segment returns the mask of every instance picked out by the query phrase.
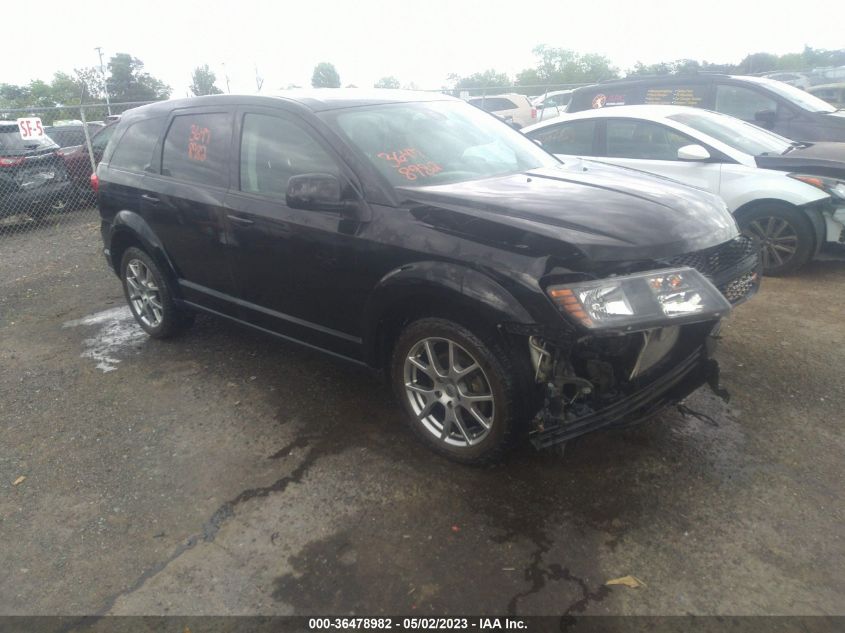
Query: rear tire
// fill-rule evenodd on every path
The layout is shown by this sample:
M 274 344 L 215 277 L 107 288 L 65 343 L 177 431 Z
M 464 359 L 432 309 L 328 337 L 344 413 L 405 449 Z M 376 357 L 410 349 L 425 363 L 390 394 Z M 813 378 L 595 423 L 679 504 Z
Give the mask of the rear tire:
M 801 210 L 787 203 L 779 202 L 760 203 L 752 209 L 739 215 L 738 222 L 742 233 L 760 243 L 763 273 L 770 276 L 786 275 L 795 272 L 812 258 L 815 247 L 815 236 L 811 222 Z
M 151 337 L 162 339 L 176 336 L 192 325 L 194 318 L 194 313 L 176 305 L 174 298 L 174 288 L 155 261 L 144 251 L 136 247 L 129 247 L 121 258 L 120 275 L 127 302 L 137 322 Z
M 439 318 L 425 318 L 409 324 L 400 334 L 394 346 L 390 366 L 390 375 L 393 388 L 407 415 L 407 421 L 414 433 L 434 451 L 455 461 L 467 464 L 483 464 L 500 460 L 516 441 L 521 424 L 519 413 L 520 391 L 514 363 L 505 347 L 492 337 L 481 337 L 455 322 Z

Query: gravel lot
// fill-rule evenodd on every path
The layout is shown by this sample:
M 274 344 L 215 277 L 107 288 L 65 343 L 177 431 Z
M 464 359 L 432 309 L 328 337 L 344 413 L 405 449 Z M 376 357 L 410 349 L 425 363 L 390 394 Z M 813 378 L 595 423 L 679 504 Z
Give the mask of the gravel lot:
M 845 557 L 842 503 L 845 393 L 845 259 L 816 262 L 794 277 L 767 280 L 757 298 L 738 309 L 727 324 L 720 353 L 724 382 L 734 396 L 728 406 L 702 390 L 687 403 L 713 420 L 669 412 L 637 429 L 594 434 L 569 444 L 564 456 L 523 448 L 506 463 L 485 470 L 457 466 L 428 453 L 401 425 L 399 408 L 376 377 L 339 361 L 205 316 L 179 341 L 148 341 L 130 319 L 119 285 L 100 256 L 98 226 L 93 212 L 75 212 L 47 228 L 0 235 L 0 557 L 0 614 L 567 614 L 845 614 Z M 640 589 L 604 586 L 606 580 L 631 574 L 646 583 Z

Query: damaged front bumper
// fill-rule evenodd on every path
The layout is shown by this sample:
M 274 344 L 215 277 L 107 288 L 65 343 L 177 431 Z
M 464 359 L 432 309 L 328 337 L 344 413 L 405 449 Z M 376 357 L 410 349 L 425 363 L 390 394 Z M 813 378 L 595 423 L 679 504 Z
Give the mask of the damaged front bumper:
M 591 410 L 586 407 L 572 408 L 563 405 L 561 393 L 547 393 L 542 409 L 536 415 L 530 435 L 530 440 L 537 449 L 550 447 L 596 430 L 634 424 L 652 416 L 662 409 L 678 403 L 701 386 L 708 384 L 724 399 L 728 395 L 719 383 L 719 367 L 717 361 L 708 357 L 707 350 L 703 347 L 642 388 L 606 406 Z

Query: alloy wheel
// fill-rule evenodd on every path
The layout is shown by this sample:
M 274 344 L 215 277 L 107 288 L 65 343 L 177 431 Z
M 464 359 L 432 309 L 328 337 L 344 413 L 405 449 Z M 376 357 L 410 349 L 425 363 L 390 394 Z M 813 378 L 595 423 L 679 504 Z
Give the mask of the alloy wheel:
M 131 259 L 127 265 L 125 275 L 130 302 L 136 314 L 143 324 L 151 328 L 159 327 L 163 319 L 163 307 L 159 290 L 152 272 L 140 259 Z
M 404 380 L 406 396 L 412 410 L 427 431 L 450 446 L 465 447 L 476 445 L 490 433 L 495 415 L 495 400 L 489 380 L 476 359 L 464 348 L 455 342 L 445 338 L 430 337 L 419 341 L 411 347 L 404 364 Z
M 799 236 L 795 228 L 788 220 L 781 217 L 773 216 L 767 216 L 754 219 L 745 228 L 746 235 L 759 241 L 761 248 L 763 269 L 782 266 L 794 257 L 798 249 Z

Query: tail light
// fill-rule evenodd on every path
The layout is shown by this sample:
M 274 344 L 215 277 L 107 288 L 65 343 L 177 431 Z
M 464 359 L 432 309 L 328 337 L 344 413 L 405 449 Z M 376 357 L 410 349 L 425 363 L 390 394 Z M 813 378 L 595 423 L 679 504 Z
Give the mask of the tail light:
M 531 117 L 532 119 L 536 119 L 537 117 L 537 109 L 536 107 L 532 107 L 531 110 Z
M 92 173 L 90 177 L 90 183 L 92 188 L 95 193 L 97 193 L 99 189 L 99 181 L 98 177 L 96 173 Z
M 16 158 L 4 157 L 0 157 L 0 167 L 13 167 L 18 166 L 24 163 L 25 159 L 24 157 Z

